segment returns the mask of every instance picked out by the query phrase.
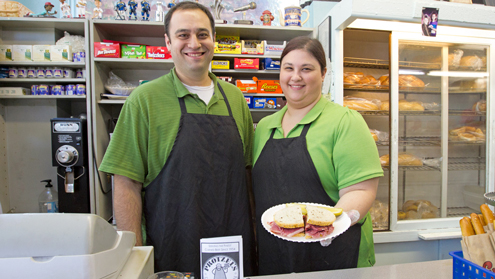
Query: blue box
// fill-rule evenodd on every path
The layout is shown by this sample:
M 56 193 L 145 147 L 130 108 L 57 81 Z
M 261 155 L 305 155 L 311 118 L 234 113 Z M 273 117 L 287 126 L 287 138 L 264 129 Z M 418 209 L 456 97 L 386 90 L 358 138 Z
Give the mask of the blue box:
M 253 97 L 251 96 L 244 96 L 249 108 L 253 108 Z
M 495 278 L 495 273 L 476 264 L 463 258 L 463 251 L 453 251 L 448 253 L 453 257 L 453 278 L 456 279 L 463 278 L 478 279 Z
M 278 60 L 274 60 L 271 58 L 265 58 L 263 59 L 262 60 L 262 69 L 269 70 L 280 70 L 280 61 Z
M 277 103 L 276 98 L 269 98 L 253 97 L 253 108 L 260 109 L 276 109 L 277 107 Z

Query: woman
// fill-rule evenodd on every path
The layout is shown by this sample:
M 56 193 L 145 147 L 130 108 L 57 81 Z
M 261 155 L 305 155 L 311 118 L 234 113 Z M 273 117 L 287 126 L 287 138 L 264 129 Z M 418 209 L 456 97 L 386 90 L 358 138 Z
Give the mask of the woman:
M 366 266 L 371 266 L 375 263 L 371 219 L 368 212 L 376 196 L 378 177 L 383 176 L 376 146 L 367 126 L 359 112 L 350 110 L 321 97 L 322 84 L 326 71 L 326 61 L 323 49 L 318 40 L 305 37 L 298 37 L 291 40 L 284 49 L 281 58 L 280 83 L 287 100 L 287 106 L 280 111 L 261 120 L 256 128 L 254 150 L 253 186 L 255 196 L 257 221 L 261 219 L 263 212 L 274 205 L 293 202 L 310 202 L 324 204 L 342 208 L 352 216 L 356 216 L 352 226 L 343 234 L 339 236 L 327 247 L 317 242 L 309 243 L 299 243 L 282 240 L 268 233 L 258 221 L 257 228 L 260 275 L 315 271 Z

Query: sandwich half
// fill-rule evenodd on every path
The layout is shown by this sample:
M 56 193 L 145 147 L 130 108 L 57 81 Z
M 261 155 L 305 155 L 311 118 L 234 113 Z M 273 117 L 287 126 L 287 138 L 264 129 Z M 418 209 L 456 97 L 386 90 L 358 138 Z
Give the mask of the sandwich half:
M 332 233 L 334 229 L 333 224 L 336 219 L 335 215 L 330 211 L 326 209 L 310 205 L 306 205 L 307 216 L 305 228 L 305 238 L 321 238 L 326 236 Z
M 274 214 L 274 221 L 269 223 L 271 231 L 276 234 L 287 237 L 299 237 L 305 235 L 305 224 L 303 214 L 300 205 L 292 205 L 294 206 L 289 206 L 279 211 Z

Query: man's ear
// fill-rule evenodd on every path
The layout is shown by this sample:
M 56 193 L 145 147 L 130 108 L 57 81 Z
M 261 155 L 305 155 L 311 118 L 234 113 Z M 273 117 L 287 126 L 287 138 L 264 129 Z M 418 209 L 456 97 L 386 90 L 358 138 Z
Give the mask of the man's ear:
M 170 40 L 168 36 L 166 35 L 168 34 L 164 34 L 166 46 L 169 47 L 170 45 Z

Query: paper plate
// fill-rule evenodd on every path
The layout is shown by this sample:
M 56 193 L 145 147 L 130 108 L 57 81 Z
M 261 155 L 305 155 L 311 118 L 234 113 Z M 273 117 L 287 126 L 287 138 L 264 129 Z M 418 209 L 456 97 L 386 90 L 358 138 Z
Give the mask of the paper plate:
M 288 237 L 277 235 L 270 231 L 270 226 L 268 223 L 273 221 L 273 217 L 276 212 L 286 207 L 286 203 L 274 206 L 268 209 L 262 214 L 261 221 L 263 226 L 268 232 L 277 237 L 287 241 L 308 243 L 311 242 L 317 242 L 337 236 L 345 232 L 351 225 L 351 221 L 347 214 L 344 212 L 335 219 L 337 220 L 333 223 L 334 231 L 330 235 L 320 238 L 311 238 L 307 239 L 303 236 L 299 237 Z M 331 206 L 320 204 L 315 203 L 299 202 L 295 202 L 298 204 L 310 205 L 331 208 Z

